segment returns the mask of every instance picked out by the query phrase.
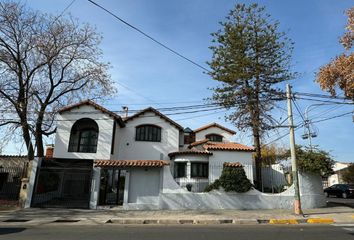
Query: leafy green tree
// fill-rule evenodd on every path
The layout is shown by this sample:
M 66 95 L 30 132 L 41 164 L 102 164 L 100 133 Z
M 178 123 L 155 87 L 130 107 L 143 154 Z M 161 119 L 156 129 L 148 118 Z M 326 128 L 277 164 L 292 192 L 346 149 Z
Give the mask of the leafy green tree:
M 342 177 L 343 181 L 347 183 L 353 183 L 354 185 L 354 164 L 352 164 L 343 172 Z
M 291 51 L 293 50 L 292 43 L 286 36 L 284 32 L 279 31 L 279 22 L 271 19 L 269 14 L 266 13 L 265 8 L 254 4 L 247 6 L 244 4 L 237 4 L 233 10 L 231 10 L 225 21 L 221 23 L 222 28 L 218 31 L 212 34 L 214 45 L 210 47 L 213 53 L 212 59 L 209 63 L 211 70 L 210 75 L 217 81 L 221 82 L 221 85 L 213 89 L 214 93 L 210 100 L 218 104 L 233 112 L 225 118 L 234 123 L 236 127 L 244 131 L 251 130 L 253 136 L 256 153 L 255 158 L 257 174 L 257 183 L 261 183 L 261 139 L 263 135 L 274 123 L 270 114 L 276 99 L 277 101 L 283 92 L 277 87 L 279 83 L 293 78 L 294 74 L 290 70 Z
M 329 153 L 325 151 L 317 149 L 313 149 L 311 150 L 301 146 L 297 145 L 296 148 L 296 156 L 299 169 L 300 170 L 304 172 L 319 174 L 324 177 L 334 174 L 333 169 L 334 161 L 331 157 Z M 290 150 L 289 150 L 285 153 L 284 157 L 290 157 Z

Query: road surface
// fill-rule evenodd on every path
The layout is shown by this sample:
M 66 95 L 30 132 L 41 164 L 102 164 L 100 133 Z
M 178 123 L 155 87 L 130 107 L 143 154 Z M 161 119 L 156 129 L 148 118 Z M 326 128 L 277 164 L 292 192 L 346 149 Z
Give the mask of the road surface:
M 13 240 L 35 239 L 36 240 L 52 240 L 63 239 L 68 240 L 79 239 L 87 240 L 100 239 L 109 240 L 113 239 L 126 240 L 232 240 L 292 240 L 331 240 L 335 239 L 346 240 L 354 240 L 354 224 L 338 225 L 340 226 L 330 225 L 315 226 L 309 225 L 255 225 L 251 226 L 241 225 L 210 225 L 198 226 L 194 225 L 164 226 L 159 225 L 139 226 L 116 225 L 84 226 L 66 226 L 58 225 L 24 228 L 19 227 L 3 228 L 0 225 L 0 239 Z

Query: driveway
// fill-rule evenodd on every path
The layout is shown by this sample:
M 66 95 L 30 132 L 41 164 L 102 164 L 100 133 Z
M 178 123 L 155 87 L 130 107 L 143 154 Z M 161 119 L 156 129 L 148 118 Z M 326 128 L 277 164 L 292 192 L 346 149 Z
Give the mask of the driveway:
M 328 206 L 347 206 L 353 208 L 354 208 L 354 198 L 348 198 L 346 199 L 334 197 L 329 197 L 328 196 L 327 201 Z

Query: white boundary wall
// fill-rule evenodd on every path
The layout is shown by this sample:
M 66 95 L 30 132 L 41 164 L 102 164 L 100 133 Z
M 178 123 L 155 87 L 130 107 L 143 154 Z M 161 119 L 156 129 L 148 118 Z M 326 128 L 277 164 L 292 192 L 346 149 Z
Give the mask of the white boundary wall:
M 157 209 L 181 210 L 184 209 L 289 209 L 293 208 L 294 194 L 294 187 L 292 186 L 287 190 L 278 194 L 266 194 L 253 189 L 245 193 L 228 193 L 221 191 L 214 191 L 207 193 L 195 193 L 189 192 L 179 187 L 172 177 L 169 167 L 164 167 L 163 174 L 163 188 L 159 196 L 154 200 L 159 203 L 153 206 L 147 204 L 151 203 L 151 199 L 138 199 L 138 204 L 131 205 L 131 208 L 128 203 L 123 207 L 126 209 L 142 209 L 140 210 Z M 326 200 L 323 191 L 321 177 L 319 176 L 307 174 L 300 174 L 299 180 L 302 205 L 303 209 L 316 208 L 326 206 Z

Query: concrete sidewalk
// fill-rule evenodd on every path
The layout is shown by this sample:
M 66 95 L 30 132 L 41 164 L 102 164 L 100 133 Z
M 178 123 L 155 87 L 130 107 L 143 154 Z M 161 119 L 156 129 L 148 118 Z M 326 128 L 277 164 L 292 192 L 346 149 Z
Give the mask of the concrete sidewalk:
M 89 225 L 112 224 L 260 224 L 264 223 L 283 224 L 320 223 L 354 223 L 354 209 L 349 207 L 339 206 L 334 207 L 304 210 L 304 216 L 297 216 L 292 213 L 292 210 L 277 209 L 271 210 L 197 210 L 171 211 L 167 210 L 151 211 L 129 211 L 116 208 L 101 210 L 58 209 L 39 209 L 35 208 L 14 210 L 10 211 L 0 211 L 0 225 L 35 225 L 52 224 Z M 317 221 L 320 219 L 324 221 Z

